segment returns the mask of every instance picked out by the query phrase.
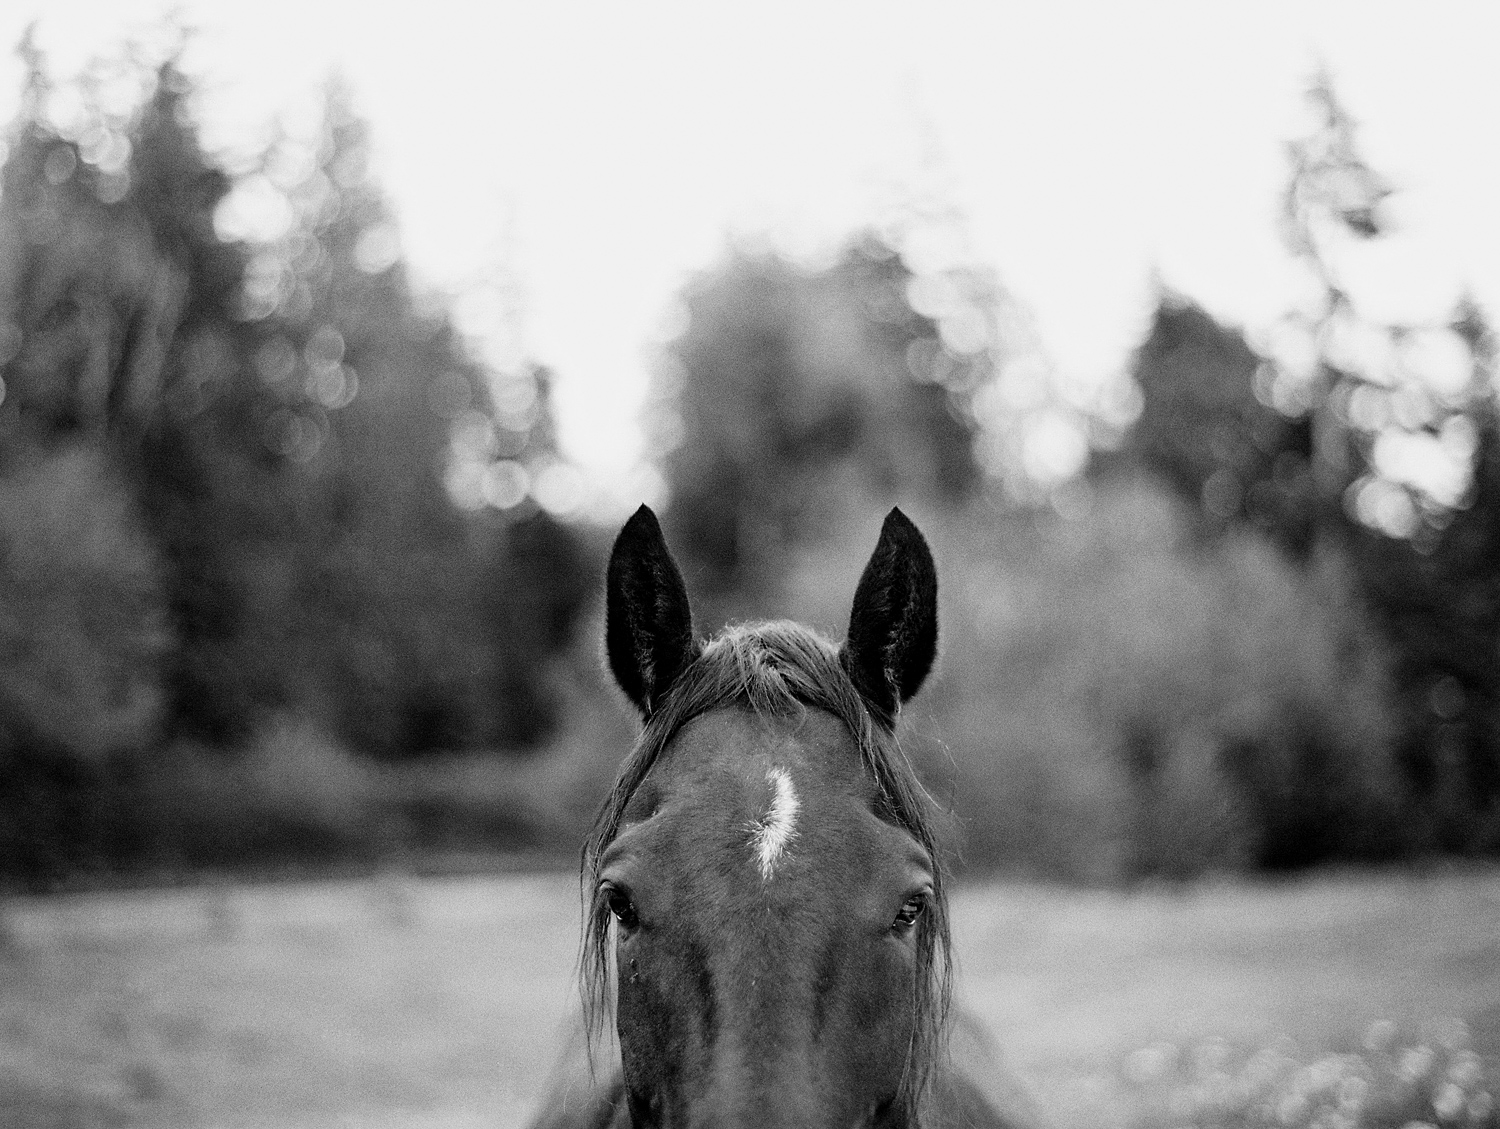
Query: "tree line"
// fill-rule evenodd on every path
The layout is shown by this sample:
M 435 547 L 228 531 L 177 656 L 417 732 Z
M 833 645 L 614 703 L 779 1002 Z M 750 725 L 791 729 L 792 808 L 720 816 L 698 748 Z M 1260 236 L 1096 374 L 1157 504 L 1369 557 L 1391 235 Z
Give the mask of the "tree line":
M 1085 396 L 1050 385 L 1020 309 L 990 270 L 951 253 L 954 214 L 926 206 L 849 240 L 831 265 L 813 269 L 740 248 L 684 291 L 685 329 L 662 348 L 644 422 L 670 491 L 663 518 L 701 602 L 697 622 L 791 613 L 838 634 L 868 520 L 899 502 L 928 529 L 943 563 L 945 664 L 913 716 L 913 753 L 938 797 L 948 797 L 972 862 L 1102 878 L 1493 850 L 1500 844 L 1499 478 L 1492 333 L 1472 301 L 1439 325 L 1381 325 L 1366 319 L 1340 249 L 1382 238 L 1387 185 L 1360 159 L 1352 121 L 1323 77 L 1310 90 L 1320 124 L 1292 146 L 1282 228 L 1316 295 L 1254 338 L 1165 289 L 1124 388 Z M 201 144 L 178 55 L 100 61 L 64 116 L 42 56 L 26 41 L 27 78 L 0 179 L 0 745 L 4 870 L 34 879 L 74 864 L 146 865 L 172 821 L 206 824 L 178 854 L 229 858 L 273 839 L 311 858 L 381 839 L 385 822 L 468 828 L 474 846 L 512 843 L 529 822 L 574 818 L 619 751 L 616 703 L 596 680 L 591 615 L 609 531 L 550 515 L 524 485 L 559 463 L 544 368 L 487 366 L 408 273 L 349 92 L 331 83 L 316 137 L 279 136 L 233 170 Z M 255 190 L 283 212 L 279 229 L 252 240 L 224 229 L 234 194 Z M 229 810 L 261 804 L 270 815 L 260 830 L 222 831 Z M 472 765 L 532 759 L 534 775 L 496 775 Z M 316 765 L 318 803 L 271 779 L 306 779 Z M 1056 457 L 1059 433 L 1084 454 Z

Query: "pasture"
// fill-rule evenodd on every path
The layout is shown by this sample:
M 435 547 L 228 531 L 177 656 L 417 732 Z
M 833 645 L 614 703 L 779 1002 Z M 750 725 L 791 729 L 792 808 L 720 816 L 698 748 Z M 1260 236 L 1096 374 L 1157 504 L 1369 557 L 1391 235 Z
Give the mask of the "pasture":
M 391 875 L 367 880 L 86 894 L 0 902 L 0 1124 L 12 1129 L 136 1126 L 230 1129 L 463 1129 L 521 1125 L 544 1081 L 574 989 L 578 896 L 570 875 L 425 878 Z M 1062 1129 L 1124 1126 L 1141 1119 L 1168 1062 L 1207 1046 L 1229 1055 L 1275 1046 L 1307 1062 L 1326 1050 L 1356 1048 L 1376 1021 L 1392 1021 L 1407 1039 L 1472 1043 L 1492 1073 L 1500 1057 L 1500 873 L 1487 870 L 1409 875 L 1323 875 L 1279 882 L 1110 891 L 1006 883 L 964 885 L 954 895 L 959 997 L 995 1032 L 1011 1065 Z

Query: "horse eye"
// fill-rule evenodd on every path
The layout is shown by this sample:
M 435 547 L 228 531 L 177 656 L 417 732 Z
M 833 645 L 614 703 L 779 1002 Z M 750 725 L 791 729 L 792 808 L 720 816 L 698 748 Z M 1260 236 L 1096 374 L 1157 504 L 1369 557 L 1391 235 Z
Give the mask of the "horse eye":
M 635 907 L 629 898 L 617 888 L 611 886 L 606 893 L 606 905 L 612 915 L 624 928 L 635 928 L 639 922 Z
M 898 913 L 892 927 L 901 930 L 911 928 L 922 914 L 926 907 L 926 898 L 922 895 L 914 895 L 905 902 Z

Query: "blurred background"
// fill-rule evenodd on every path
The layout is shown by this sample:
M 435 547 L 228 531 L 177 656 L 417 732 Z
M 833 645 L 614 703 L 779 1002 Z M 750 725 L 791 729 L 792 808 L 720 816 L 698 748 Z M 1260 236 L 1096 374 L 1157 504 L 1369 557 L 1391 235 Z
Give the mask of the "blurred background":
M 203 945 L 251 946 L 257 920 L 312 929 L 353 888 L 354 916 L 383 930 L 442 916 L 478 893 L 518 900 L 570 946 L 576 845 L 634 732 L 598 658 L 604 556 L 620 521 L 643 500 L 657 508 L 683 565 L 701 632 L 735 618 L 793 616 L 841 638 L 853 587 L 887 508 L 900 504 L 931 541 L 942 580 L 943 661 L 912 708 L 909 746 L 951 836 L 959 873 L 1047 900 L 1055 882 L 1090 906 L 1088 922 L 1141 912 L 1108 900 L 1124 891 L 1379 867 L 1327 896 L 1355 937 L 1394 882 L 1438 881 L 1454 959 L 1312 1037 L 1359 1038 L 1401 1078 L 1398 1027 L 1424 995 L 1449 999 L 1447 1027 L 1411 1031 L 1431 1055 L 1393 1119 L 1493 1123 L 1470 1077 L 1447 1117 L 1437 1075 L 1500 1042 L 1500 18 L 1482 4 L 769 8 L 741 18 L 649 3 L 643 8 L 435 4 L 400 20 L 368 17 L 340 3 L 152 6 L 63 0 L 0 12 L 0 960 L 35 964 L 7 1010 L 10 1047 L 44 1045 L 35 1012 L 86 993 L 59 938 L 98 938 L 146 903 L 88 892 L 191 887 L 202 899 L 148 903 Z M 112 1027 L 92 1012 L 21 1062 L 1 1110 L 14 1124 L 343 1124 L 338 1099 L 236 1121 L 232 1094 L 205 1107 L 172 1072 L 207 1037 L 199 1026 L 153 1034 L 142 1052 L 140 1006 L 112 1002 L 124 1059 L 89 1042 Z M 1160 1097 L 1174 1069 L 1209 1077 L 1229 1059 L 1159 1050 L 1119 1076 Z M 341 891 L 272 913 L 260 885 L 268 878 L 350 879 Z M 110 1081 L 82 1097 L 41 1065 L 83 1053 Z M 112 959 L 149 981 L 171 965 L 122 941 Z M 1413 943 L 1432 915 L 1400 897 L 1390 935 Z M 553 872 L 544 884 L 463 885 L 465 875 Z M 1203 1119 L 1163 1096 L 1143 1117 Z M 234 1002 L 211 994 L 183 1007 L 219 1017 Z M 1159 1031 L 1122 1027 L 1101 1055 Z M 523 1108 L 526 1085 L 475 1109 Z M 1242 1033 L 1285 1029 L 1291 1007 Z

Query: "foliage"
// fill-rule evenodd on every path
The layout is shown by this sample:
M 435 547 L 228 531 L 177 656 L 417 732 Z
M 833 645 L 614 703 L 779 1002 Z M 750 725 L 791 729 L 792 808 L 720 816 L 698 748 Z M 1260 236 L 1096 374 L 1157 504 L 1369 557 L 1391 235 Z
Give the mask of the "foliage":
M 170 50 L 165 58 L 137 50 L 98 62 L 63 99 L 29 40 L 25 92 L 0 175 L 0 641 L 7 670 L 0 694 L 0 759 L 22 784 L 3 798 L 4 870 L 45 882 L 74 866 L 139 865 L 192 844 L 206 862 L 231 845 L 260 858 L 274 839 L 335 855 L 366 839 L 370 768 L 331 772 L 322 793 L 348 786 L 349 820 L 266 787 L 252 752 L 287 724 L 320 737 L 288 744 L 276 770 L 305 780 L 322 747 L 395 759 L 456 749 L 538 747 L 559 722 L 565 648 L 601 549 L 529 503 L 460 511 L 446 489 L 457 447 L 556 460 L 544 391 L 528 371 L 499 387 L 437 307 L 416 294 L 401 262 L 395 226 L 368 171 L 369 138 L 341 87 L 330 88 L 323 127 L 312 137 L 283 136 L 233 175 L 202 147 L 190 110 L 194 88 Z M 246 194 L 281 204 L 280 231 L 241 231 Z M 222 834 L 186 830 L 212 812 Z
M 1127 435 L 1120 456 L 1100 460 L 1096 473 L 1119 461 L 1148 467 L 1189 503 L 1202 536 L 1217 536 L 1235 524 L 1252 526 L 1278 542 L 1295 557 L 1306 558 L 1312 548 L 1320 501 L 1312 480 L 1308 419 L 1290 419 L 1262 402 L 1255 392 L 1261 360 L 1237 333 L 1220 325 L 1199 307 L 1175 294 L 1163 293 L 1134 363 L 1134 375 L 1143 395 L 1144 411 Z
M 44 458 L 10 452 L 10 470 L 0 481 L 0 734 L 0 751 L 28 741 L 50 749 L 68 749 L 91 761 L 118 749 L 135 747 L 156 737 L 163 703 L 158 661 L 171 643 L 154 554 L 126 493 L 110 478 L 97 451 L 68 448 Z
M 1342 479 L 1331 473 L 1329 427 L 1312 404 L 1345 404 L 1354 393 L 1348 373 L 1313 390 L 1289 384 L 1245 340 L 1184 298 L 1165 293 L 1134 367 L 1146 408 L 1118 453 L 1097 459 L 1084 516 L 1060 523 L 992 512 L 978 501 L 979 470 L 1016 471 L 990 449 L 1006 432 L 1004 389 L 988 369 L 942 387 L 957 433 L 924 427 L 907 403 L 926 341 L 952 360 L 904 257 L 867 240 L 826 271 L 800 272 L 779 261 L 738 255 L 687 293 L 687 331 L 670 346 L 656 416 L 673 494 L 668 523 L 686 550 L 689 578 L 709 591 L 709 626 L 725 615 L 780 613 L 790 605 L 837 634 L 844 610 L 835 574 L 859 538 L 853 517 L 899 500 L 949 540 L 945 547 L 945 661 L 934 702 L 918 709 L 937 738 L 923 752 L 929 774 L 968 825 L 969 859 L 1079 876 L 1102 877 L 1304 865 L 1332 858 L 1385 858 L 1425 846 L 1436 821 L 1412 775 L 1406 711 L 1399 703 L 1402 647 L 1369 599 L 1368 555 L 1350 547 L 1371 533 L 1345 510 L 1345 491 L 1376 447 L 1341 424 Z M 1318 267 L 1324 211 L 1372 236 L 1381 188 L 1356 165 L 1346 119 L 1326 95 L 1330 138 L 1309 140 L 1300 150 L 1287 223 Z M 945 479 L 921 461 L 894 467 L 883 452 L 904 448 L 962 453 L 968 475 Z M 1340 178 L 1369 184 L 1366 202 L 1343 200 Z M 1346 318 L 1353 307 L 1340 289 L 1322 316 Z M 1185 507 L 1137 476 L 1146 467 Z M 987 358 L 1025 345 L 997 340 Z
M 1355 559 L 1361 581 L 1378 623 L 1395 647 L 1398 706 L 1403 722 L 1402 758 L 1421 805 L 1428 847 L 1468 853 L 1493 852 L 1500 847 L 1500 659 L 1493 642 L 1500 630 L 1500 421 L 1493 404 L 1475 409 L 1478 454 L 1468 507 L 1456 512 L 1428 547 L 1388 538 L 1369 530 L 1355 530 Z
M 1260 393 L 1266 401 L 1288 415 L 1308 417 L 1313 476 L 1322 495 L 1339 500 L 1358 523 L 1391 536 L 1428 542 L 1463 507 L 1475 451 L 1470 413 L 1493 403 L 1484 354 L 1475 348 L 1476 309 L 1461 301 L 1446 319 L 1385 321 L 1367 312 L 1374 303 L 1363 293 L 1355 251 L 1375 252 L 1388 228 L 1381 206 L 1392 190 L 1357 152 L 1354 121 L 1338 99 L 1327 74 L 1319 74 L 1306 94 L 1314 128 L 1289 147 L 1293 167 L 1281 212 L 1284 241 L 1312 284 L 1305 300 L 1289 310 L 1263 343 L 1269 361 L 1261 374 Z
M 47 452 L 14 443 L 4 453 L 4 473 L 0 475 L 0 780 L 0 874 L 54 875 L 67 872 L 83 860 L 133 855 L 136 840 L 118 824 L 141 818 L 152 809 L 119 805 L 99 783 L 160 739 L 167 701 L 161 666 L 173 642 L 157 558 L 139 514 L 100 451 L 74 443 Z
M 1187 504 L 1197 538 L 1207 547 L 1252 531 L 1266 536 L 1309 572 L 1334 569 L 1329 581 L 1357 619 L 1366 620 L 1381 635 L 1389 673 L 1403 794 L 1410 811 L 1411 845 L 1443 850 L 1489 850 L 1496 842 L 1497 753 L 1493 709 L 1499 677 L 1490 645 L 1500 611 L 1495 595 L 1494 485 L 1495 408 L 1492 401 L 1475 401 L 1466 415 L 1478 432 L 1476 465 L 1464 505 L 1413 539 L 1397 538 L 1354 521 L 1338 491 L 1330 494 L 1319 483 L 1311 416 L 1289 420 L 1253 394 L 1264 373 L 1242 337 L 1188 303 L 1165 299 L 1135 363 L 1146 406 L 1120 457 L 1100 463 L 1095 475 L 1105 482 L 1137 465 L 1151 471 Z M 1319 756 L 1316 741 L 1306 747 L 1307 756 Z
M 1282 212 L 1288 245 L 1314 282 L 1307 302 L 1288 313 L 1254 352 L 1242 336 L 1183 299 L 1164 295 L 1134 366 L 1145 407 L 1123 453 L 1124 464 L 1150 469 L 1193 509 L 1200 535 L 1211 541 L 1236 529 L 1259 529 L 1307 567 L 1337 558 L 1343 585 L 1385 640 L 1396 705 L 1398 756 L 1414 846 L 1471 852 L 1492 851 L 1500 842 L 1500 747 L 1496 725 L 1500 672 L 1492 641 L 1500 626 L 1496 578 L 1497 401 L 1492 387 L 1494 338 L 1476 305 L 1463 301 L 1445 322 L 1384 324 L 1364 314 L 1350 247 L 1376 243 L 1387 228 L 1380 208 L 1390 189 L 1358 156 L 1353 123 L 1324 75 L 1309 92 L 1315 128 L 1291 147 L 1293 169 Z
M 919 748 L 934 786 L 966 825 L 966 861 L 1093 880 L 1289 867 L 1333 859 L 1388 857 L 1402 850 L 1402 800 L 1380 646 L 1329 572 L 1301 573 L 1253 538 L 1230 539 L 1207 554 L 1196 547 L 1178 507 L 1147 485 L 1121 484 L 1100 489 L 1087 516 L 1070 520 L 997 519 L 971 509 L 935 526 L 939 557 L 945 562 L 945 653 L 931 700 L 917 702 L 915 730 L 937 740 Z
M 1270 343 L 1270 397 L 1305 405 L 1310 423 L 1315 480 L 1325 501 L 1317 534 L 1348 553 L 1362 594 L 1394 649 L 1403 720 L 1403 761 L 1419 803 L 1428 846 L 1459 851 L 1493 851 L 1500 843 L 1500 742 L 1495 734 L 1500 675 L 1492 641 L 1500 627 L 1500 600 L 1496 599 L 1495 510 L 1496 416 L 1493 337 L 1478 307 L 1462 300 L 1445 321 L 1384 324 L 1363 313 L 1358 276 L 1346 265 L 1348 247 L 1377 240 L 1388 228 L 1380 207 L 1390 189 L 1358 156 L 1353 125 L 1326 76 L 1319 76 L 1308 96 L 1317 116 L 1316 129 L 1292 148 L 1294 167 L 1284 212 L 1288 244 L 1317 281 L 1318 304 L 1291 312 Z
M 546 656 L 561 647 L 581 599 L 582 542 L 529 506 L 505 521 L 457 512 L 444 489 L 454 426 L 491 428 L 488 378 L 446 320 L 416 299 L 399 258 L 394 226 L 367 171 L 368 136 L 340 87 L 331 88 L 323 132 L 314 138 L 279 138 L 251 173 L 231 178 L 202 148 L 188 110 L 192 87 L 171 56 L 153 68 L 133 56 L 96 65 L 139 89 L 142 101 L 126 111 L 85 96 L 82 116 L 55 122 L 43 60 L 27 44 L 28 93 L 12 136 L 0 208 L 0 309 L 5 341 L 0 433 L 45 455 L 66 445 L 97 452 L 99 472 L 143 519 L 157 588 L 166 594 L 171 646 L 154 657 L 166 688 L 165 732 L 219 745 L 244 743 L 273 711 L 294 710 L 358 749 L 389 755 L 482 744 L 533 745 L 556 723 Z M 280 198 L 289 222 L 284 233 L 251 243 L 224 238 L 246 191 Z M 551 443 L 543 402 L 522 426 L 521 446 Z M 540 613 L 546 629 L 515 632 L 522 600 Z M 541 581 L 525 547 L 548 546 L 535 563 L 552 571 Z
M 501 757 L 484 750 L 445 752 L 387 762 L 357 754 L 301 716 L 277 713 L 233 754 L 183 741 L 162 745 L 113 745 L 87 760 L 63 744 L 12 742 L 0 761 L 7 785 L 0 793 L 0 890 L 19 888 L 40 892 L 112 883 L 122 875 L 167 884 L 214 875 L 361 873 L 386 866 L 440 873 L 491 864 L 503 854 L 520 853 L 535 867 L 570 869 L 597 802 L 612 777 L 615 765 L 600 750 L 623 756 L 631 741 L 630 722 L 612 701 L 593 662 L 586 669 L 564 668 L 555 689 L 570 711 L 569 733 L 532 757 Z
M 1099 880 L 1372 858 L 1424 849 L 1492 852 L 1500 842 L 1500 523 L 1500 414 L 1491 390 L 1495 339 L 1472 304 L 1437 325 L 1377 325 L 1365 316 L 1343 250 L 1380 239 L 1385 185 L 1358 157 L 1350 118 L 1320 79 L 1314 131 L 1296 144 L 1284 215 L 1289 246 L 1314 278 L 1313 297 L 1255 345 L 1183 297 L 1164 293 L 1133 367 L 1145 408 L 1121 447 L 1069 493 L 1068 519 L 995 501 L 986 476 L 1032 474 L 1011 499 L 1055 498 L 1073 448 L 1031 441 L 1058 422 L 1115 425 L 1088 405 L 1046 399 L 1042 364 L 992 282 L 906 235 L 858 237 L 823 268 L 736 249 L 684 294 L 685 329 L 663 349 L 648 423 L 672 492 L 665 523 L 687 569 L 701 629 L 738 616 L 790 613 L 840 635 L 867 521 L 899 501 L 934 539 L 943 578 L 944 662 L 917 708 L 914 756 L 960 818 L 970 861 Z M 313 134 L 282 133 L 249 161 L 205 153 L 189 112 L 194 88 L 171 57 L 100 62 L 123 101 L 86 96 L 63 118 L 40 56 L 27 43 L 28 82 L 0 182 L 0 760 L 19 783 L 0 803 L 4 866 L 43 884 L 77 867 L 359 855 L 539 843 L 576 824 L 628 738 L 594 669 L 596 634 L 579 634 L 609 534 L 555 520 L 530 488 L 559 466 L 544 369 L 490 370 L 407 274 L 393 217 L 369 171 L 370 135 L 337 83 Z M 536 763 L 496 765 L 475 749 L 541 749 Z M 1449 458 L 1447 477 L 1409 473 L 1417 449 Z
M 888 505 L 897 498 L 950 502 L 963 497 L 977 485 L 973 424 L 955 390 L 973 378 L 950 372 L 943 381 L 931 371 L 931 355 L 942 355 L 935 321 L 912 310 L 907 295 L 911 274 L 893 250 L 871 237 L 856 242 L 827 270 L 806 272 L 780 259 L 735 252 L 724 266 L 697 281 L 686 294 L 688 330 L 670 345 L 656 412 L 658 437 L 674 440 L 664 466 L 673 493 L 666 521 L 701 591 L 736 615 L 781 587 L 789 547 L 837 540 L 852 515 Z

